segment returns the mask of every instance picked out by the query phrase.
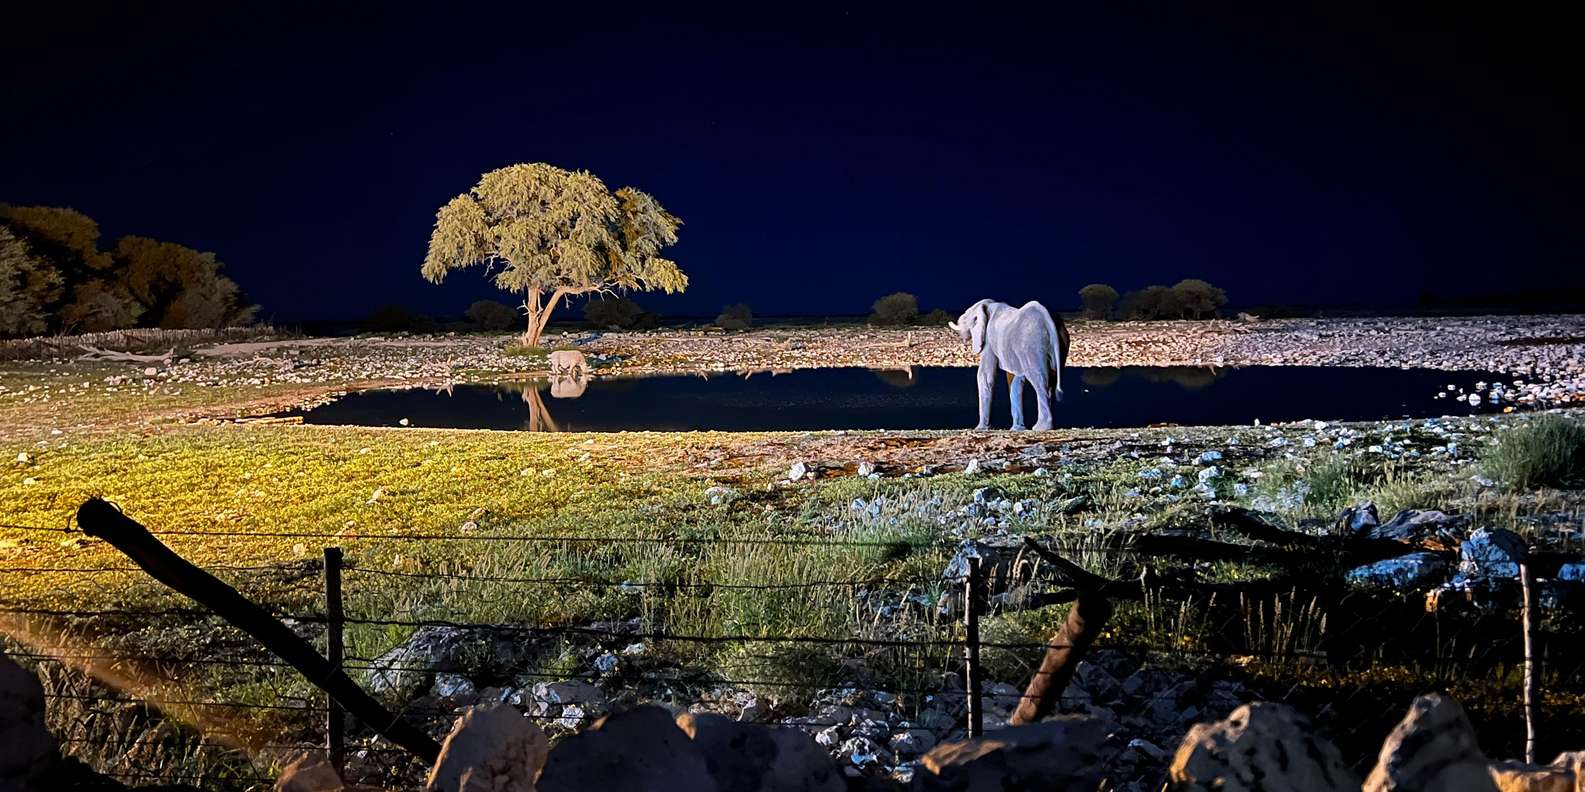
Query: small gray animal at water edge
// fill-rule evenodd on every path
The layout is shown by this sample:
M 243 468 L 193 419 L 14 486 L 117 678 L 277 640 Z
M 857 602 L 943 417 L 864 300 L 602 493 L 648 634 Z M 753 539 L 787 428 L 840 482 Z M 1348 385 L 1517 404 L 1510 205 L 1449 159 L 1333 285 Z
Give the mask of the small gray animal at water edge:
M 1060 318 L 1054 317 L 1039 302 L 1031 301 L 1018 308 L 986 298 L 975 303 L 955 321 L 947 324 L 981 357 L 978 374 L 979 420 L 975 430 L 988 430 L 995 376 L 998 369 L 1008 373 L 1013 430 L 1025 429 L 1022 399 L 1025 381 L 1033 387 L 1037 397 L 1038 415 L 1034 430 L 1050 430 L 1053 424 L 1051 402 L 1062 400 L 1061 370 L 1068 357 L 1070 337 Z

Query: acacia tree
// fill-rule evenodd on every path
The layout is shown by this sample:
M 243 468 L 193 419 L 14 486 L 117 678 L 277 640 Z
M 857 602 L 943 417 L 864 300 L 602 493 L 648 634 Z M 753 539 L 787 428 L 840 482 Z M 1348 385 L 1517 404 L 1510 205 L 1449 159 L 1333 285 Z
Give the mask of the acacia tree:
M 1108 284 L 1092 283 L 1080 289 L 1078 293 L 1081 299 L 1083 312 L 1087 318 L 1096 319 L 1104 319 L 1111 315 L 1119 297 L 1117 290 Z
M 611 193 L 602 181 L 587 171 L 567 171 L 544 163 L 517 164 L 485 173 L 471 190 L 458 196 L 440 208 L 421 272 L 426 279 L 439 284 L 450 270 L 484 265 L 499 288 L 524 295 L 523 307 L 528 317 L 523 343 L 536 346 L 557 302 L 577 294 L 634 290 L 674 292 L 685 290 L 689 280 L 674 262 L 659 256 L 662 249 L 675 243 L 680 220 L 666 211 L 653 197 L 628 186 Z

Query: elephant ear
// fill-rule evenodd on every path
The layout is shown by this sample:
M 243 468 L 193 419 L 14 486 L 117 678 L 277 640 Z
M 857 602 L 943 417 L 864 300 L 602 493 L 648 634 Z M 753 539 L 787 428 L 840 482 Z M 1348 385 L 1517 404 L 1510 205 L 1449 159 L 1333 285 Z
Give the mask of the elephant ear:
M 981 354 L 985 347 L 988 328 L 988 306 L 982 303 L 978 308 L 976 316 L 971 321 L 971 347 L 974 354 Z

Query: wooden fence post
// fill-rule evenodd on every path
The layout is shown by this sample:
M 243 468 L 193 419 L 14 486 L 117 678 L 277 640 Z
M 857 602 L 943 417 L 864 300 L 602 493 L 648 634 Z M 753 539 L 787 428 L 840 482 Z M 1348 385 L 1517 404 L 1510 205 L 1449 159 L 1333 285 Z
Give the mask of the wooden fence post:
M 342 573 L 343 551 L 337 547 L 325 547 L 324 554 L 325 604 L 327 616 L 327 635 L 326 660 L 335 672 L 344 673 L 342 666 L 344 655 L 344 615 L 342 595 Z M 327 694 L 326 747 L 328 759 L 338 775 L 345 778 L 345 712 L 335 697 Z
M 1096 592 L 1081 592 L 1069 611 L 1064 625 L 1052 639 L 1040 666 L 1028 685 L 1018 707 L 1008 723 L 1015 725 L 1038 722 L 1054 710 L 1088 648 L 1103 628 L 1112 611 L 1110 600 Z
M 1523 703 L 1526 728 L 1525 761 L 1530 764 L 1536 763 L 1536 748 L 1537 736 L 1536 725 L 1539 694 L 1539 678 L 1535 670 L 1533 612 L 1536 606 L 1530 566 L 1527 562 L 1519 565 L 1522 590 L 1521 622 L 1522 626 L 1524 659 L 1523 672 Z
M 965 667 L 965 686 L 967 710 L 967 736 L 972 739 L 981 737 L 983 733 L 983 716 L 979 659 L 980 648 L 979 619 L 981 608 L 981 559 L 977 556 L 968 556 L 968 571 L 965 582 L 965 622 L 966 632 L 964 653 Z
M 441 751 L 438 743 L 420 728 L 395 716 L 341 670 L 331 664 L 308 643 L 267 611 L 215 577 L 187 561 L 154 537 L 147 529 L 104 500 L 92 498 L 78 508 L 77 523 L 88 536 L 104 539 L 155 579 L 204 606 L 254 638 L 313 683 L 341 703 L 347 711 L 387 739 L 432 765 Z

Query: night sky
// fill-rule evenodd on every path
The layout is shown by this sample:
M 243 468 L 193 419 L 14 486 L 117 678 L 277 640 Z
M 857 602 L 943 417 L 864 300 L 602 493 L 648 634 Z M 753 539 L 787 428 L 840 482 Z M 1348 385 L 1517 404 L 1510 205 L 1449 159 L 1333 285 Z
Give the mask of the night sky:
M 1488 4 L 1476 10 L 1382 4 L 1297 10 L 1282 3 L 1195 13 L 1144 5 L 1018 13 L 930 11 L 923 6 L 786 7 L 664 16 L 590 3 L 490 6 L 276 5 L 55 4 L 48 10 L 7 8 L 0 59 L 0 202 L 73 206 L 99 220 L 107 239 L 134 232 L 215 251 L 269 319 L 353 318 L 387 302 L 445 316 L 484 296 L 508 299 L 470 269 L 435 287 L 418 276 L 435 210 L 490 169 L 526 160 L 592 170 L 614 188 L 630 184 L 653 194 L 686 222 L 672 254 L 694 281 L 684 296 L 638 298 L 663 314 L 713 315 L 725 302 L 747 301 L 760 314 L 853 314 L 898 288 L 954 313 L 981 296 L 1073 308 L 1076 288 L 1098 280 L 1125 290 L 1197 276 L 1226 287 L 1235 303 L 1412 304 L 1424 290 L 1463 295 L 1585 285 L 1585 69 L 1565 20 Z

